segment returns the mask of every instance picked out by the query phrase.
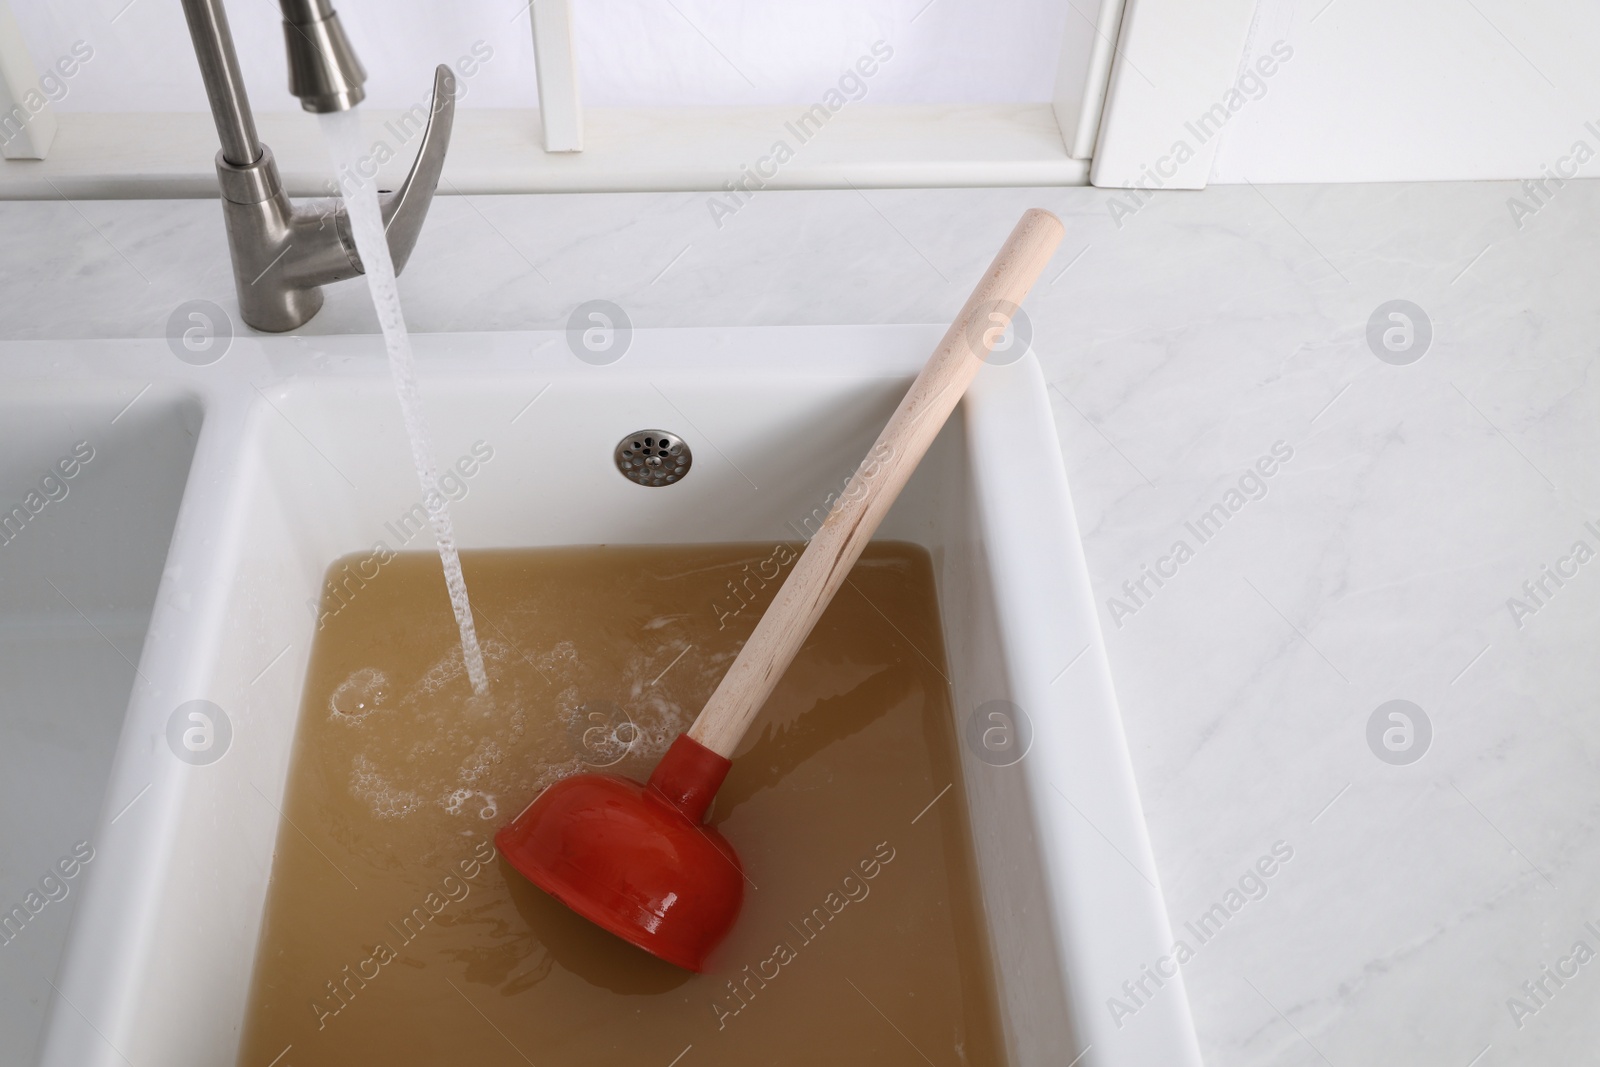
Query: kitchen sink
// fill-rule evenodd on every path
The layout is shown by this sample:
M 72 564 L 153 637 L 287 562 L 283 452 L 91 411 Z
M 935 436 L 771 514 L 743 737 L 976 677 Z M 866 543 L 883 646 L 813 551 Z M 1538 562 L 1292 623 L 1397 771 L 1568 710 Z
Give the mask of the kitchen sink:
M 10 546 L 0 546 L 0 566 L 25 596 L 6 605 L 6 655 L 27 660 L 25 691 L 7 693 L 7 726 L 38 750 L 12 790 L 23 811 L 62 804 L 46 823 L 16 830 L 17 887 L 81 838 L 95 849 L 68 898 L 75 907 L 39 1060 L 50 1067 L 226 1065 L 235 1062 L 324 569 L 346 554 L 432 546 L 428 532 L 409 533 L 420 493 L 377 337 L 244 337 L 219 364 L 189 368 L 154 341 L 8 344 L 9 374 L 29 389 L 83 393 L 111 367 L 122 386 L 47 433 L 28 421 L 26 461 L 5 457 L 7 500 L 82 437 L 97 442 L 82 485 L 38 516 L 37 565 L 13 574 Z M 1120 1024 L 1105 1003 L 1172 943 L 1106 661 L 1043 379 L 1033 356 L 985 368 L 879 533 L 926 547 L 934 559 L 985 914 L 1008 1053 L 1013 1064 L 1198 1065 L 1199 1059 L 1181 976 Z M 577 356 L 564 333 L 429 335 L 414 339 L 435 452 L 446 466 L 484 441 L 494 454 L 464 481 L 453 515 L 463 548 L 794 540 L 855 465 L 943 332 L 936 326 L 636 330 L 623 358 L 603 366 Z M 693 449 L 694 466 L 677 484 L 645 489 L 619 474 L 612 454 L 621 436 L 650 426 L 678 435 Z M 200 757 L 175 743 L 190 707 L 212 708 L 219 748 Z M 134 394 L 142 380 L 157 385 L 118 420 L 103 452 L 89 422 Z M 168 555 L 166 540 L 201 414 L 204 418 Z M 1002 759 L 985 740 L 997 723 L 1013 741 Z M 64 602 L 68 596 L 105 632 L 98 635 Z M 125 701 L 126 715 L 108 774 L 111 739 Z

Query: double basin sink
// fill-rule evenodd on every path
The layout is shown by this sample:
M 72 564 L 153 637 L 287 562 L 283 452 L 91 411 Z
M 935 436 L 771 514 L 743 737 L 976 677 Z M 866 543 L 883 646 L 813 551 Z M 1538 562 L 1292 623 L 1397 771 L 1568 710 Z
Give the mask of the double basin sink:
M 5 343 L 0 433 L 0 553 L 0 756 L 8 813 L 0 844 L 10 920 L 0 924 L 0 1014 L 10 1046 L 48 1067 L 235 1063 L 323 574 L 330 561 L 356 551 L 432 547 L 427 531 L 399 539 L 420 495 L 380 343 L 375 337 L 245 337 L 213 365 L 187 366 L 158 341 Z M 1172 944 L 1119 717 L 1043 379 L 1033 357 L 984 369 L 879 533 L 927 547 L 934 561 L 981 889 L 1009 1059 L 1016 1064 L 1186 1067 L 1200 1063 L 1180 975 L 1129 1019 L 1106 1005 Z M 600 367 L 574 357 L 562 333 L 430 335 L 414 339 L 434 448 L 443 466 L 491 447 L 493 461 L 465 463 L 452 511 L 463 548 L 790 540 L 857 463 L 942 332 L 937 326 L 637 330 L 625 359 Z M 695 452 L 693 471 L 673 486 L 646 489 L 618 475 L 612 452 L 621 436 L 649 426 L 680 435 Z M 996 707 L 1011 747 L 997 755 L 984 740 Z

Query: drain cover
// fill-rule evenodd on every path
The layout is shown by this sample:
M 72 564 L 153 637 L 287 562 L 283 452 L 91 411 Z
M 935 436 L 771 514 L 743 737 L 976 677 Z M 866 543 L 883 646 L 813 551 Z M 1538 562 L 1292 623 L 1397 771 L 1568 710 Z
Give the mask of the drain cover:
M 631 481 L 644 486 L 659 487 L 675 483 L 684 476 L 692 464 L 692 453 L 688 445 L 677 435 L 658 429 L 644 429 L 623 438 L 614 449 L 614 460 L 619 471 Z

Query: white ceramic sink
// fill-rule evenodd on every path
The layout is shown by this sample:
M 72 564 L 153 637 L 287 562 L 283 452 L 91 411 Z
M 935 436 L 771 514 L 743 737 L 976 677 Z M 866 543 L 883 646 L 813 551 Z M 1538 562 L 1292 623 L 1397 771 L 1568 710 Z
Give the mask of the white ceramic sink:
M 63 387 L 62 383 L 6 386 L 0 408 L 0 752 L 0 938 L 0 1043 L 17 1062 L 31 1062 L 67 929 L 93 858 L 93 840 L 108 775 L 200 424 L 199 404 L 153 388 L 124 410 L 138 389 Z
M 239 339 L 221 364 L 183 367 L 157 342 L 8 345 L 11 373 L 75 384 L 112 376 L 125 396 L 150 379 L 197 395 L 205 420 L 139 668 L 147 683 L 134 688 L 78 897 L 39 1062 L 54 1067 L 234 1064 L 314 620 L 307 607 L 332 559 L 396 540 L 392 526 L 419 498 L 379 342 L 371 337 Z M 1187 1067 L 1200 1063 L 1180 978 L 1119 1028 L 1105 1002 L 1172 945 L 1111 685 L 1043 381 L 1033 358 L 985 369 L 879 535 L 926 545 L 935 561 L 960 733 L 978 706 L 1006 699 L 1027 713 L 1034 739 L 1020 763 L 995 767 L 964 747 L 963 766 L 1007 1039 L 1013 1064 Z M 935 327 L 637 330 L 625 358 L 606 367 L 574 359 L 562 334 L 427 336 L 416 339 L 436 453 L 448 464 L 482 439 L 495 450 L 453 510 L 462 547 L 785 540 L 852 468 L 943 331 Z M 621 435 L 650 426 L 679 432 L 696 452 L 694 469 L 678 486 L 644 490 L 617 474 L 610 453 Z M 168 722 L 178 705 L 202 698 L 224 709 L 234 733 L 226 756 L 206 766 L 179 761 L 167 743 Z M 96 778 L 75 801 L 102 794 Z

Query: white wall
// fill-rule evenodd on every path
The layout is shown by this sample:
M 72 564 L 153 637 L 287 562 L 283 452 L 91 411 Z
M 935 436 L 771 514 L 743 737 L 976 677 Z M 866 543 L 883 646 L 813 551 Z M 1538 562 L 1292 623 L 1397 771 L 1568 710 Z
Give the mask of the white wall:
M 1559 166 L 1571 173 L 1570 153 L 1580 139 L 1598 158 L 1582 171 L 1600 176 L 1600 135 L 1584 129 L 1585 120 L 1600 122 L 1600 69 L 1590 54 L 1600 38 L 1600 2 L 1570 0 L 1130 0 L 1093 172 L 1097 185 L 1132 184 L 1185 134 L 1185 125 L 1222 99 L 1246 69 L 1279 42 L 1294 53 L 1235 114 L 1170 186 L 1217 182 L 1310 182 L 1522 178 Z M 582 97 L 586 107 L 811 103 L 880 38 L 895 52 L 868 84 L 871 103 L 1018 103 L 1051 101 L 1064 29 L 1085 27 L 1098 5 L 1086 0 L 575 0 Z M 528 18 L 519 0 L 343 0 L 340 11 L 369 70 L 370 99 L 376 107 L 406 107 L 425 98 L 432 64 L 458 61 L 482 41 L 494 56 L 463 83 L 465 107 L 531 107 L 537 102 Z M 178 0 L 11 0 L 29 48 L 42 68 L 84 39 L 95 55 L 68 80 L 59 111 L 199 111 L 204 100 Z M 277 8 L 270 0 L 231 0 L 230 9 L 252 98 L 259 111 L 295 109 L 287 93 Z
M 585 106 L 811 103 L 880 38 L 889 43 L 895 55 L 869 83 L 874 103 L 1005 103 L 1050 101 L 1068 8 L 1062 0 L 624 0 L 574 0 L 582 95 Z M 493 58 L 465 83 L 464 107 L 531 107 L 537 102 L 526 0 L 343 0 L 336 6 L 369 74 L 369 99 L 375 107 L 405 107 L 427 96 L 432 65 L 465 57 L 479 40 L 493 49 Z M 95 56 L 67 81 L 59 111 L 204 111 L 205 99 L 178 0 L 11 0 L 30 50 L 41 70 L 84 39 Z M 278 8 L 271 0 L 231 0 L 228 9 L 253 105 L 259 110 L 290 110 Z

